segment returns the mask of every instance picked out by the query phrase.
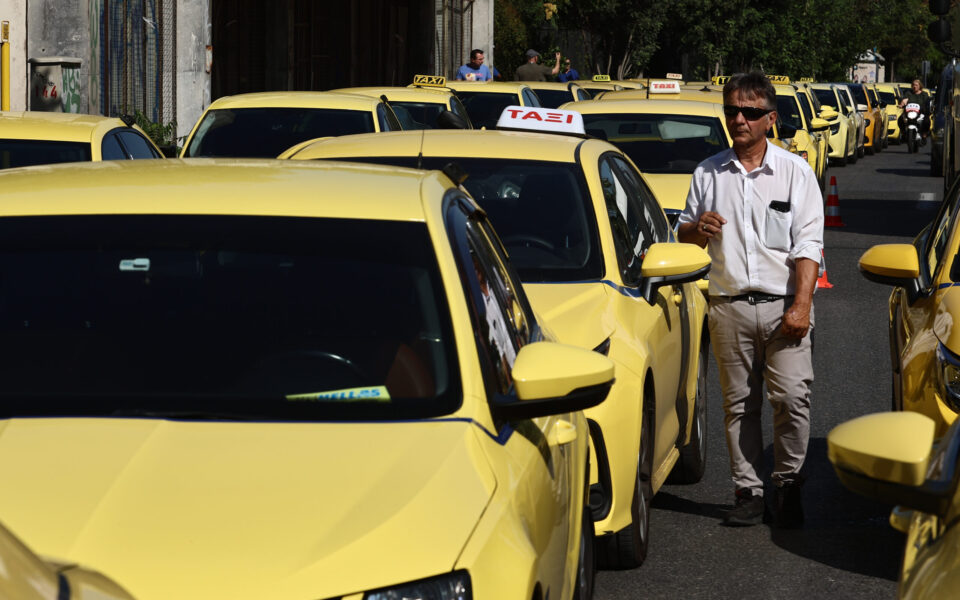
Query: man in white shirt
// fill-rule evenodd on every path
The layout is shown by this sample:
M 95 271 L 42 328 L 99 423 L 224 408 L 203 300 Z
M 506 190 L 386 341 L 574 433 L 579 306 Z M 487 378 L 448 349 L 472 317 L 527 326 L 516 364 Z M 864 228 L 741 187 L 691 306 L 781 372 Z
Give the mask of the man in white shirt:
M 707 248 L 712 260 L 709 287 L 709 331 L 719 369 L 724 402 L 725 424 L 736 503 L 723 519 L 727 525 L 753 525 L 762 522 L 765 512 L 762 481 L 763 445 L 760 417 L 764 382 L 774 413 L 774 465 L 772 476 L 777 491 L 776 520 L 782 527 L 799 527 L 804 523 L 800 491 L 803 480 L 801 473 L 809 440 L 810 388 L 814 377 L 812 365 L 813 298 L 823 247 L 823 205 L 816 177 L 806 161 L 768 142 L 765 134 L 777 119 L 775 89 L 761 72 L 733 75 L 724 87 L 724 112 L 733 147 L 702 162 L 694 172 L 684 211 L 679 218 L 678 238 Z

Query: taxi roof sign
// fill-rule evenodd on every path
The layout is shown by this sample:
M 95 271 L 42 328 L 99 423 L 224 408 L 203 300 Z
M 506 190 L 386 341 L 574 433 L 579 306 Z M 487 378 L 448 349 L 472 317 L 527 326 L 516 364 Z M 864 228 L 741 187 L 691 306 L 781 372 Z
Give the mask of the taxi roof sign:
M 789 76 L 777 75 L 772 75 L 768 74 L 767 77 L 772 83 L 781 84 L 790 84 L 791 82 Z
M 444 76 L 428 75 L 415 75 L 413 82 L 413 85 L 429 87 L 446 87 L 446 79 Z
M 586 135 L 582 114 L 571 110 L 549 109 L 537 107 L 513 106 L 508 106 L 503 111 L 497 123 L 497 129 L 506 130 L 533 131 L 582 136 Z
M 728 76 L 715 76 L 711 78 L 711 83 L 715 85 L 722 85 L 726 84 L 730 77 Z
M 680 84 L 677 80 L 665 81 L 661 81 L 653 80 L 648 83 L 649 94 L 680 94 Z
M 665 76 L 668 79 L 678 80 L 682 80 L 683 79 L 683 75 L 679 73 L 666 73 Z
M 611 80 L 610 76 L 608 75 L 601 75 L 600 74 L 592 76 L 592 81 L 597 82 L 610 82 Z

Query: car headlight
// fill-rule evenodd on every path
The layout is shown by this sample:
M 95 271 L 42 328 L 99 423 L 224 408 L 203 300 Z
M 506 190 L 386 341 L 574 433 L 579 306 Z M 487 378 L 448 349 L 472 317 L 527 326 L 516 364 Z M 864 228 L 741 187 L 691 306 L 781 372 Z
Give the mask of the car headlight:
M 937 348 L 938 370 L 938 374 L 943 400 L 954 411 L 960 412 L 960 358 L 940 343 Z
M 471 580 L 468 573 L 465 569 L 440 576 L 399 585 L 390 588 L 367 592 L 364 596 L 364 600 L 472 600 Z

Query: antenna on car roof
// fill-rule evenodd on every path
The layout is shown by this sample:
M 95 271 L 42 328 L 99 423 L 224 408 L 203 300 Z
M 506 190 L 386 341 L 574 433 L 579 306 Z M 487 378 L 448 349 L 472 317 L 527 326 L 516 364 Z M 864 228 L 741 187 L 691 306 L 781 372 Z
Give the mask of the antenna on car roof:
M 423 149 L 425 138 L 425 129 L 421 129 L 421 138 L 420 147 L 417 159 L 417 163 L 416 168 L 418 169 L 422 169 Z
M 120 114 L 119 117 L 124 124 L 128 127 L 132 127 L 136 121 L 134 117 L 128 114 Z

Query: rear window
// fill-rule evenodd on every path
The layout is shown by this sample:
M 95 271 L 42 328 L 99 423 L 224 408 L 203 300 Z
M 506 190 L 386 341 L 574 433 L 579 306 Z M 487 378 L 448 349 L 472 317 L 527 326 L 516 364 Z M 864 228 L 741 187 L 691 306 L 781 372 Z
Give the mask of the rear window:
M 205 114 L 184 156 L 191 157 L 246 157 L 273 158 L 292 146 L 313 138 L 375 132 L 372 112 L 366 111 L 330 109 L 287 108 L 262 108 L 226 109 L 211 110 Z
M 0 139 L 0 169 L 47 164 L 90 161 L 91 157 L 90 143 L 40 140 Z
M 503 110 L 508 106 L 519 104 L 519 99 L 517 95 L 512 93 L 491 93 L 471 91 L 457 91 L 456 93 L 465 107 L 475 128 L 485 127 L 491 129 L 495 127 Z
M 654 173 L 692 173 L 699 163 L 728 147 L 723 125 L 719 119 L 712 117 L 660 114 L 583 114 L 584 124 L 587 134 L 608 140 L 630 157 L 640 171 Z
M 442 111 L 446 110 L 446 106 L 440 103 L 408 102 L 389 101 L 392 107 L 401 123 L 403 130 L 420 129 L 433 129 L 437 127 L 437 118 Z
M 537 89 L 535 91 L 543 107 L 556 109 L 563 104 L 574 100 L 572 93 L 568 90 L 553 90 Z
M 459 406 L 459 379 L 449 310 L 426 224 L 388 221 L 242 216 L 112 215 L 0 218 L 0 411 L 6 415 L 171 416 L 276 420 L 383 419 L 447 414 Z

